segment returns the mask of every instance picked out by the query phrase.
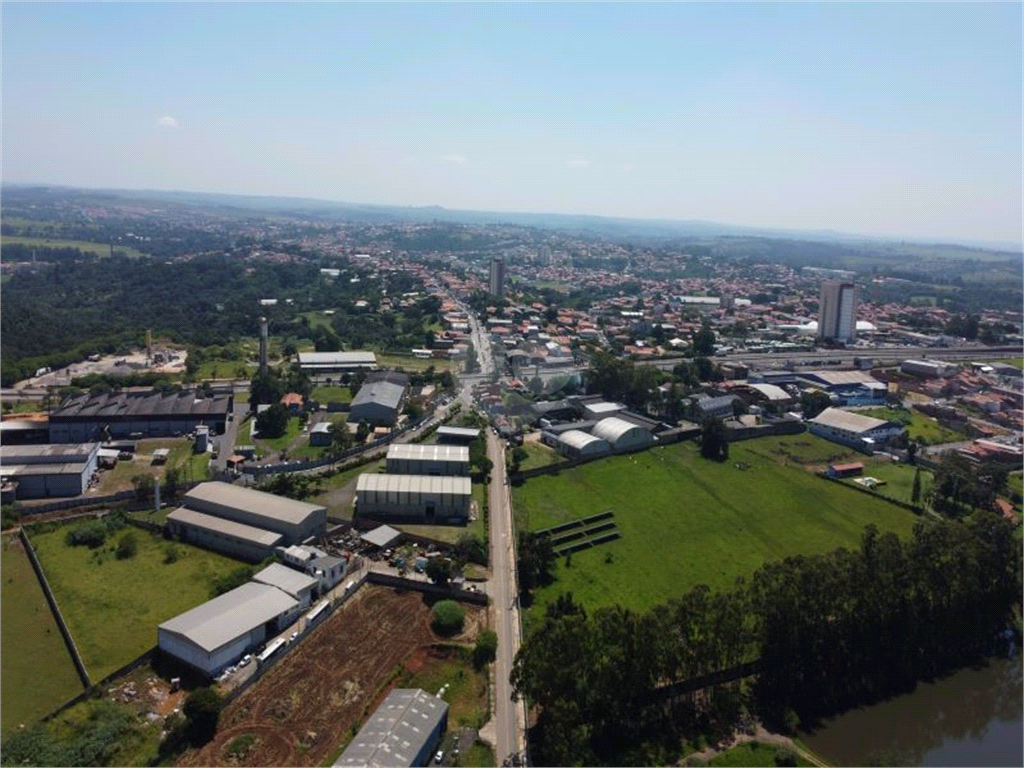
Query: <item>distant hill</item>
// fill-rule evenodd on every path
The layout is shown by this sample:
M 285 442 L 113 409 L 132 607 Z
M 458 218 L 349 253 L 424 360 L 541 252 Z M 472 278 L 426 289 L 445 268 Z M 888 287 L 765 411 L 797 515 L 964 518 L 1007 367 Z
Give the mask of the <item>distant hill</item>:
M 386 206 L 307 198 L 152 190 L 89 190 L 49 185 L 4 184 L 2 189 L 52 191 L 138 202 L 160 202 L 175 204 L 215 205 L 240 211 L 274 213 L 300 213 L 313 217 L 372 223 L 394 222 L 423 223 L 437 222 L 470 224 L 513 225 L 589 235 L 611 239 L 619 238 L 662 240 L 738 237 L 778 238 L 861 245 L 909 244 L 924 245 L 950 245 L 1016 254 L 1022 253 L 1019 243 L 950 240 L 940 243 L 924 239 L 874 237 L 827 230 L 803 230 L 750 227 L 698 220 L 643 219 L 573 214 L 522 212 L 502 212 L 449 209 L 439 206 Z

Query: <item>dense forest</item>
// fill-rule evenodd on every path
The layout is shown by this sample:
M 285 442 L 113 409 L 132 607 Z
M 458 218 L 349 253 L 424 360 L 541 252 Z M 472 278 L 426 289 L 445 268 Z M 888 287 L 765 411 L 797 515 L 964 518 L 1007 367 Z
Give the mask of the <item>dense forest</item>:
M 764 566 L 730 592 L 713 592 L 702 585 L 643 614 L 616 606 L 588 613 L 565 594 L 551 604 L 539 626 L 529 634 L 516 658 L 511 679 L 516 694 L 538 707 L 539 717 L 530 737 L 535 765 L 644 765 L 674 761 L 684 739 L 725 735 L 742 716 L 752 711 L 774 726 L 789 730 L 851 707 L 911 690 L 917 681 L 977 661 L 1004 643 L 1001 636 L 1021 602 L 1021 553 L 1010 523 L 993 514 L 980 512 L 963 521 L 921 522 L 907 542 L 868 526 L 858 552 L 839 549 L 825 555 L 791 558 Z M 705 688 L 699 696 L 680 688 L 678 683 L 745 663 L 755 663 L 760 672 L 749 687 L 736 680 Z
M 222 256 L 202 257 L 172 264 L 114 256 L 40 265 L 35 270 L 18 271 L 5 286 L 0 308 L 2 375 L 4 387 L 31 374 L 39 367 L 66 365 L 98 352 L 112 353 L 128 345 L 140 345 L 146 328 L 175 342 L 200 346 L 225 343 L 242 335 L 256 335 L 259 315 L 265 315 L 279 328 L 292 321 L 295 312 L 349 306 L 353 298 L 380 295 L 373 281 L 327 283 L 320 275 L 318 265 L 312 262 L 279 264 L 243 262 Z M 278 298 L 278 306 L 262 307 L 259 299 Z

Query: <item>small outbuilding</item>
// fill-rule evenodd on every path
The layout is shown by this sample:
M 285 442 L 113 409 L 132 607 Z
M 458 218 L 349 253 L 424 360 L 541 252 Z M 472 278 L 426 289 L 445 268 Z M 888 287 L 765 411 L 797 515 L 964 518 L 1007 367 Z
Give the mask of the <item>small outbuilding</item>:
M 386 525 L 382 525 L 371 530 L 361 535 L 359 540 L 379 550 L 382 550 L 393 547 L 401 540 L 402 532 Z

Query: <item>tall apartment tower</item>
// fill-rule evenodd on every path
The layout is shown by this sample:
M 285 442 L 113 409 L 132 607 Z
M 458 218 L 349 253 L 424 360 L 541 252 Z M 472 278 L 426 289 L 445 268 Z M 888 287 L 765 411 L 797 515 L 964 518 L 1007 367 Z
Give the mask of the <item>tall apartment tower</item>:
M 859 296 L 859 289 L 854 283 L 833 281 L 822 282 L 818 326 L 818 338 L 846 342 L 854 342 L 856 335 L 856 315 Z
M 505 274 L 505 267 L 503 257 L 492 257 L 490 265 L 489 286 L 491 294 L 498 297 L 503 297 Z
M 268 322 L 266 317 L 261 316 L 259 319 L 260 327 L 259 356 L 259 370 L 261 375 L 266 375 L 268 370 Z

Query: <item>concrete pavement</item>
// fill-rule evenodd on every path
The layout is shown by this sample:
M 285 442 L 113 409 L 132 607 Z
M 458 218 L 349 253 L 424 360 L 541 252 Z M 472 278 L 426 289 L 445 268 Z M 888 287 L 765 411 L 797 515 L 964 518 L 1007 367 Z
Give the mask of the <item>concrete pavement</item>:
M 501 765 L 509 755 L 521 753 L 525 746 L 525 703 L 512 701 L 512 690 L 509 680 L 513 661 L 520 644 L 520 624 L 516 570 L 514 530 L 509 491 L 505 475 L 504 445 L 489 429 L 487 433 L 488 456 L 494 464 L 489 489 L 489 522 L 492 577 L 490 587 L 495 630 L 498 636 L 498 646 L 494 669 L 495 675 L 495 715 L 496 758 Z

